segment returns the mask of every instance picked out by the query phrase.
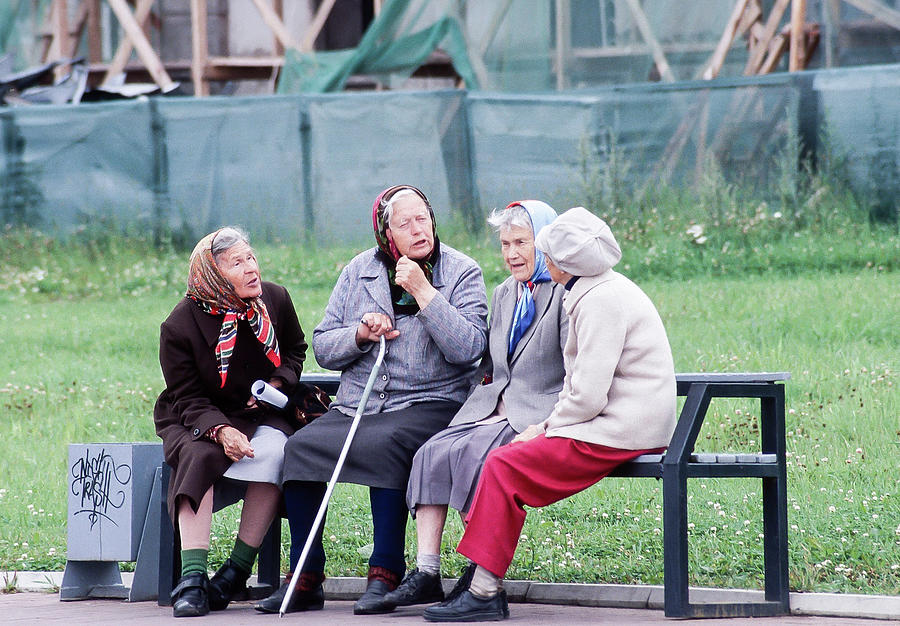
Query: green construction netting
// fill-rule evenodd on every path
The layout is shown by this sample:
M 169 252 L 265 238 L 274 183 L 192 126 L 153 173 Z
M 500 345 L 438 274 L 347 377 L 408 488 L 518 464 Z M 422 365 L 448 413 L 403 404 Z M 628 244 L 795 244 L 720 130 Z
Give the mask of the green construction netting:
M 694 185 L 712 158 L 727 179 L 751 184 L 763 194 L 777 192 L 777 158 L 798 135 L 813 154 L 822 131 L 847 155 L 853 185 L 895 208 L 900 190 L 900 66 L 893 65 L 741 79 L 618 87 L 543 94 L 504 94 L 453 90 L 191 99 L 166 98 L 73 106 L 39 106 L 0 110 L 0 224 L 27 223 L 50 232 L 69 233 L 78 229 L 122 225 L 184 232 L 187 240 L 224 223 L 238 223 L 266 239 L 294 239 L 310 233 L 323 240 L 369 240 L 368 207 L 379 190 L 402 181 L 418 185 L 430 196 L 441 221 L 456 213 L 479 222 L 488 210 L 518 198 L 542 198 L 555 206 L 592 205 L 593 193 L 611 171 L 631 193 L 653 184 Z
M 581 88 L 640 82 L 672 82 L 699 79 L 708 65 L 730 19 L 735 2 L 726 0 L 483 0 L 388 0 L 356 49 L 324 52 L 288 51 L 278 93 L 324 92 L 341 90 L 350 74 L 371 74 L 393 89 L 400 86 L 436 47 L 447 52 L 467 88 L 494 91 L 527 92 Z M 808 0 L 807 21 L 817 26 L 821 41 L 810 59 L 810 68 L 900 62 L 900 36 L 861 8 L 861 3 Z M 717 76 L 741 77 L 748 58 L 746 35 L 735 37 Z M 670 72 L 662 73 L 652 53 L 654 47 L 661 53 Z M 783 55 L 774 71 L 787 70 L 787 54 Z M 790 10 L 781 15 L 778 31 L 790 21 Z M 762 2 L 766 17 L 776 3 L 772 0 Z

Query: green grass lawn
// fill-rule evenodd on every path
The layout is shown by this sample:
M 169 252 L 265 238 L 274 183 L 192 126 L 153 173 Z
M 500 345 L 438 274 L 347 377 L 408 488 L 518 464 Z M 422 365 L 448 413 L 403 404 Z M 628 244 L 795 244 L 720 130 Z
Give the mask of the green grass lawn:
M 790 577 L 792 590 L 900 594 L 900 393 L 900 283 L 896 265 L 900 250 L 896 232 L 853 231 L 795 235 L 777 231 L 741 243 L 726 233 L 711 233 L 707 248 L 684 237 L 682 226 L 659 232 L 622 226 L 620 239 L 626 254 L 619 270 L 635 279 L 654 300 L 666 324 L 678 371 L 790 371 L 787 398 Z M 0 324 L 0 570 L 62 569 L 66 561 L 66 445 L 77 442 L 153 441 L 152 406 L 163 385 L 157 358 L 159 324 L 182 295 L 188 253 L 156 250 L 141 241 L 59 243 L 13 232 L 2 236 Z M 662 497 L 657 481 L 609 479 L 566 501 L 530 514 L 509 577 L 563 582 L 662 583 Z M 759 479 L 690 480 L 691 584 L 761 588 L 762 582 L 760 487 Z M 259 247 L 263 277 L 287 285 L 308 335 L 320 319 L 336 276 L 355 250 L 347 247 L 314 249 L 299 245 Z M 365 490 L 341 485 L 335 493 L 325 534 L 329 575 L 364 575 L 372 534 Z M 704 451 L 748 450 L 757 446 L 756 408 L 749 401 L 727 400 L 714 404 L 697 446 Z M 498 250 L 489 237 L 459 236 L 444 239 L 475 257 L 483 266 L 489 291 L 505 277 Z M 236 509 L 215 515 L 213 564 L 225 559 L 236 531 Z M 452 515 L 444 540 L 445 572 L 455 575 L 464 562 L 453 550 L 462 533 L 459 519 Z M 415 558 L 413 524 L 409 524 L 407 557 Z M 318 369 L 310 352 L 308 369 Z

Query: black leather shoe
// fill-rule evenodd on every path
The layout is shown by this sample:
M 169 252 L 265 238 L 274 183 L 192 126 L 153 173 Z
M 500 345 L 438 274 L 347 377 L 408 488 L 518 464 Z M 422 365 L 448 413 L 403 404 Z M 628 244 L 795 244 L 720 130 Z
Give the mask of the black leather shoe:
M 366 590 L 362 596 L 355 603 L 353 611 L 355 615 L 361 615 L 382 614 L 392 612 L 396 605 L 385 602 L 385 595 L 391 590 L 391 586 L 381 579 L 373 578 L 368 581 Z
M 324 576 L 320 574 L 311 574 L 310 584 L 305 584 L 307 574 L 303 574 L 292 594 L 290 603 L 286 609 L 286 613 L 317 610 L 322 610 L 324 606 L 324 592 L 322 584 Z M 291 579 L 286 579 L 274 593 L 254 606 L 256 610 L 265 613 L 279 613 Z
M 171 593 L 171 598 L 173 602 L 173 617 L 191 617 L 207 615 L 210 611 L 208 599 L 208 585 L 209 581 L 206 573 L 193 573 L 181 577 L 178 583 Z
M 396 589 L 385 594 L 384 599 L 385 603 L 395 606 L 407 606 L 419 604 L 440 602 L 444 600 L 444 595 L 439 574 L 431 574 L 415 569 L 407 575 Z
M 211 611 L 225 610 L 234 597 L 239 597 L 246 589 L 246 582 L 251 574 L 238 567 L 229 557 L 210 580 L 208 585 L 209 593 L 209 607 Z
M 477 564 L 473 562 L 469 562 L 451 592 L 447 595 L 444 603 L 448 603 L 452 601 L 462 593 L 468 589 L 471 583 Z
M 423 615 L 426 621 L 435 622 L 460 622 L 499 621 L 509 617 L 507 598 L 505 591 L 501 589 L 498 593 L 491 597 L 485 599 L 475 596 L 468 590 L 464 591 L 452 601 L 427 608 Z

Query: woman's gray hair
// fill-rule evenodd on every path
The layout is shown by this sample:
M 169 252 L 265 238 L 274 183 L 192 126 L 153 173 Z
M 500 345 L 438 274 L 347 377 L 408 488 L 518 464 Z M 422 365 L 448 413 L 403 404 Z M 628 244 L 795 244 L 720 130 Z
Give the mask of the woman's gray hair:
M 403 188 L 394 193 L 388 201 L 382 201 L 384 207 L 383 214 L 384 223 L 386 224 L 389 229 L 390 223 L 393 213 L 393 204 L 398 199 L 412 195 L 418 197 L 418 194 L 413 190 L 409 188 Z
M 212 257 L 217 260 L 219 256 L 235 245 L 242 242 L 250 246 L 249 237 L 246 232 L 236 227 L 231 226 L 227 226 L 218 231 L 214 237 L 211 246 Z
M 516 205 L 505 209 L 494 209 L 491 214 L 487 219 L 488 224 L 498 233 L 513 226 L 523 227 L 533 230 L 532 221 L 526 209 L 520 205 Z

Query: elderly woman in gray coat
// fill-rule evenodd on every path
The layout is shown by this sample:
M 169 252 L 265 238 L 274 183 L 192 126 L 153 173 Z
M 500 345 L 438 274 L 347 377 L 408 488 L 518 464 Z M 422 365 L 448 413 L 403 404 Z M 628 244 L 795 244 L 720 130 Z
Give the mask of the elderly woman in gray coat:
M 535 248 L 535 236 L 558 216 L 548 204 L 534 200 L 511 203 L 504 211 L 495 211 L 488 220 L 498 233 L 504 260 L 511 275 L 494 290 L 488 354 L 483 362 L 484 384 L 477 387 L 451 422 L 450 427 L 432 437 L 414 456 L 407 494 L 407 504 L 415 517 L 418 537 L 417 568 L 409 574 L 398 588 L 385 596 L 385 601 L 394 607 L 440 601 L 444 599 L 440 573 L 441 538 L 449 506 L 465 514 L 470 507 L 483 463 L 490 451 L 507 443 L 529 426 L 541 422 L 549 415 L 563 386 L 564 370 L 562 351 L 568 335 L 568 322 L 562 306 L 564 287 L 551 281 L 543 253 Z M 466 589 L 474 567 L 473 563 L 460 578 L 458 590 Z
M 323 320 L 314 330 L 313 347 L 319 365 L 342 372 L 339 390 L 328 412 L 290 437 L 285 447 L 284 483 L 285 503 L 291 530 L 291 572 L 295 569 L 376 358 L 375 345 L 383 335 L 387 342 L 386 356 L 340 475 L 340 481 L 369 486 L 374 532 L 374 550 L 370 559 L 367 590 L 354 607 L 355 614 L 384 613 L 383 595 L 398 585 L 405 571 L 406 488 L 413 454 L 430 436 L 447 426 L 466 398 L 487 342 L 487 306 L 482 272 L 473 260 L 437 240 L 432 207 L 423 193 L 415 187 L 402 185 L 389 188 L 378 196 L 373 207 L 373 224 L 377 246 L 358 255 L 344 268 L 331 295 Z M 287 611 L 319 609 L 323 606 L 322 587 L 325 559 L 320 530 L 304 566 Z M 255 607 L 264 612 L 278 612 L 288 583 Z

